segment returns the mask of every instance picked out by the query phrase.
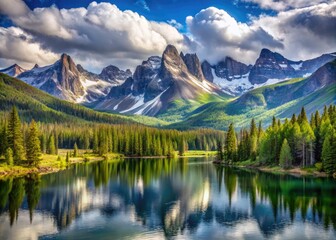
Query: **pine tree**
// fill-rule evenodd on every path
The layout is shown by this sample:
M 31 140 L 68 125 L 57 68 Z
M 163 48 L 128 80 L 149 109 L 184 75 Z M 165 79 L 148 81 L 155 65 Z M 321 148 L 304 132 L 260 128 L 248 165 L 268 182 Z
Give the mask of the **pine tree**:
M 227 162 L 230 163 L 234 162 L 236 158 L 237 145 L 237 141 L 235 132 L 233 124 L 231 123 L 228 130 L 226 138 L 225 148 L 226 152 Z
M 15 163 L 19 163 L 21 161 L 25 158 L 24 148 L 23 139 L 23 135 L 21 129 L 21 122 L 16 107 L 13 107 L 11 112 L 8 126 L 7 141 L 8 147 L 12 149 L 13 151 L 13 158 Z
M 293 159 L 290 147 L 289 146 L 286 138 L 285 138 L 282 145 L 280 153 L 280 156 L 279 163 L 281 167 L 286 169 L 291 167 L 292 165 Z
M 41 160 L 41 153 L 39 136 L 36 124 L 34 120 L 33 119 L 30 125 L 30 129 L 28 135 L 26 147 L 27 151 L 26 153 L 29 164 L 36 166 L 38 166 L 38 165 Z
M 54 136 L 52 133 L 49 137 L 47 149 L 47 153 L 51 155 L 55 155 L 56 153 L 56 149 Z
M 334 128 L 334 130 L 328 133 L 324 141 L 322 151 L 322 155 L 323 167 L 324 171 L 328 174 L 332 174 L 336 172 L 336 131 Z
M 13 152 L 11 148 L 7 148 L 5 155 L 5 160 L 8 166 L 13 166 L 14 162 L 13 157 Z
M 301 112 L 298 117 L 298 120 L 297 120 L 299 123 L 300 125 L 303 121 L 307 121 L 308 122 L 307 116 L 305 111 L 304 107 L 302 107 Z
M 182 138 L 180 139 L 179 148 L 179 155 L 182 156 L 184 155 L 186 150 L 187 150 L 186 142 L 184 138 Z
M 217 146 L 217 160 L 219 161 L 223 161 L 224 159 L 224 154 L 223 145 L 221 141 L 218 141 Z

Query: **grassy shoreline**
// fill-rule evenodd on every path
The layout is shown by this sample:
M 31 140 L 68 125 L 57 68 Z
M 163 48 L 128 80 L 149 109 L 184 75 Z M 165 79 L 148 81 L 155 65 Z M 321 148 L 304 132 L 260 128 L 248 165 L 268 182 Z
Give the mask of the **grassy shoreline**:
M 324 172 L 319 171 L 315 166 L 305 167 L 304 168 L 300 167 L 295 167 L 288 169 L 284 169 L 279 166 L 271 166 L 261 165 L 257 162 L 251 162 L 250 160 L 246 160 L 248 161 L 237 163 L 239 164 L 233 165 L 232 166 L 234 167 L 251 169 L 255 169 L 261 171 L 276 174 L 288 174 L 296 176 L 304 176 L 325 177 L 330 177 Z M 222 163 L 216 163 L 214 164 L 226 166 Z
M 87 153 L 83 150 L 79 150 L 79 157 L 70 157 L 68 163 L 65 161 L 67 152 L 71 152 L 71 150 L 65 149 L 59 149 L 58 155 L 54 155 L 44 154 L 42 155 L 42 159 L 38 167 L 25 165 L 12 166 L 12 167 L 8 166 L 4 161 L 5 160 L 0 161 L 0 179 L 11 177 L 19 177 L 34 173 L 37 173 L 42 175 L 57 172 L 65 169 L 69 166 L 73 164 L 91 162 L 101 161 L 107 159 L 119 159 L 123 158 L 123 154 L 109 154 L 105 157 L 99 156 L 91 153 Z M 57 161 L 59 155 L 61 157 L 61 161 Z
M 121 154 L 117 154 L 111 153 L 104 157 L 91 153 L 87 153 L 83 150 L 79 150 L 79 157 L 70 157 L 69 162 L 70 163 L 66 163 L 65 160 L 67 152 L 72 152 L 72 150 L 66 149 L 59 149 L 58 155 L 54 155 L 42 154 L 42 160 L 39 167 L 30 166 L 22 165 L 10 167 L 3 161 L 5 160 L 0 160 L 0 179 L 11 177 L 19 177 L 34 173 L 37 173 L 42 175 L 57 172 L 65 169 L 72 164 L 92 162 L 102 161 L 108 159 L 114 159 L 118 160 L 121 159 L 144 158 L 167 158 L 167 156 L 125 156 Z M 188 151 L 182 156 L 175 156 L 184 158 L 191 157 L 197 157 L 212 156 L 216 154 L 216 151 Z M 62 160 L 60 161 L 57 160 L 58 156 L 60 156 Z

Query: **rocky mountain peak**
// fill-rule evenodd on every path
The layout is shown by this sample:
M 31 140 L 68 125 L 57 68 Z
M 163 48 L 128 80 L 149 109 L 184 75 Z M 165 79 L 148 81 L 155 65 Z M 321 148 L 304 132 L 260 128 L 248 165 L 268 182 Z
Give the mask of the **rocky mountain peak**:
M 231 82 L 234 78 L 240 78 L 244 75 L 248 74 L 251 68 L 251 66 L 249 66 L 243 63 L 237 61 L 230 57 L 226 57 L 224 61 L 220 61 L 216 66 L 215 64 L 215 73 L 218 77 L 226 79 Z
M 161 68 L 160 77 L 163 79 L 169 79 L 175 77 L 184 77 L 188 71 L 187 67 L 178 52 L 174 45 L 168 45 L 163 53 L 162 58 Z
M 202 81 L 204 78 L 204 76 L 201 68 L 201 64 L 197 55 L 195 54 L 189 54 L 189 53 L 185 55 L 181 52 L 180 56 L 181 56 L 188 69 L 191 74 L 195 76 L 198 80 Z
M 33 67 L 32 69 L 35 69 L 41 67 L 36 63 Z
M 0 72 L 2 72 L 13 77 L 16 77 L 22 73 L 26 71 L 26 70 L 17 64 L 16 63 L 11 66 L 7 68 L 0 70 Z
M 128 69 L 126 71 L 122 70 L 121 70 L 117 67 L 113 65 L 108 65 L 110 66 L 105 67 L 99 75 L 100 78 L 109 82 L 113 83 L 117 83 L 125 81 L 128 78 L 132 76 L 132 72 Z
M 62 67 L 62 70 L 63 72 L 70 71 L 74 74 L 78 75 L 78 70 L 76 65 L 70 56 L 64 53 L 63 53 L 60 59 L 60 63 Z

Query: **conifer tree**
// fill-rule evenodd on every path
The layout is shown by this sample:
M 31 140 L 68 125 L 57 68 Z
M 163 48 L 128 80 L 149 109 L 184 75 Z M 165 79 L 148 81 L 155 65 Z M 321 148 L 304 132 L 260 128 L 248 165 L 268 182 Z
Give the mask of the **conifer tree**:
M 13 151 L 13 158 L 15 163 L 19 163 L 21 161 L 25 158 L 24 148 L 23 139 L 23 135 L 21 129 L 21 122 L 16 107 L 14 106 L 11 111 L 8 126 L 7 141 L 8 147 L 12 149 Z
M 280 157 L 279 162 L 281 167 L 286 169 L 291 167 L 293 159 L 290 147 L 289 147 L 287 139 L 285 138 L 282 145 L 280 153 Z
M 336 131 L 334 128 L 334 130 L 328 133 L 325 139 L 323 144 L 322 155 L 323 167 L 324 171 L 328 174 L 332 174 L 336 172 Z
M 184 138 L 181 138 L 179 145 L 179 155 L 182 156 L 186 153 L 184 152 L 187 151 L 187 146 L 186 142 Z
M 34 120 L 33 119 L 30 125 L 30 129 L 28 135 L 26 147 L 27 151 L 26 152 L 28 162 L 32 165 L 37 166 L 41 160 L 41 153 L 39 136 L 36 124 Z
M 53 155 L 57 154 L 56 153 L 56 149 L 54 136 L 52 133 L 49 137 L 47 149 L 47 153 Z
M 217 146 L 217 160 L 219 161 L 223 161 L 224 159 L 224 154 L 223 145 L 221 141 L 218 141 Z
M 233 124 L 231 123 L 229 126 L 228 132 L 227 133 L 225 145 L 226 155 L 227 159 L 226 159 L 228 163 L 231 163 L 235 161 L 236 154 L 237 148 L 237 141 L 235 132 Z
M 13 166 L 14 162 L 13 157 L 13 152 L 11 148 L 7 148 L 5 155 L 5 160 L 8 166 Z

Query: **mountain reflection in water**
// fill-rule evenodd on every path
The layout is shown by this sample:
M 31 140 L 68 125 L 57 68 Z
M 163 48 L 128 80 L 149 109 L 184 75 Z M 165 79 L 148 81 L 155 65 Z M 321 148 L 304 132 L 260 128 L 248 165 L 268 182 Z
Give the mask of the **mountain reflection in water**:
M 202 158 L 176 159 L 128 159 L 112 162 L 101 162 L 75 165 L 64 171 L 43 176 L 33 175 L 22 178 L 0 180 L 0 239 L 35 239 L 40 238 L 75 239 L 108 239 L 112 237 L 116 239 L 155 239 L 159 238 L 182 239 L 226 239 L 239 238 L 260 239 L 267 238 L 296 239 L 309 238 L 328 239 L 335 238 L 336 208 L 335 198 L 336 194 L 336 181 L 329 179 L 277 175 L 251 170 L 218 167 L 211 164 L 211 159 Z

